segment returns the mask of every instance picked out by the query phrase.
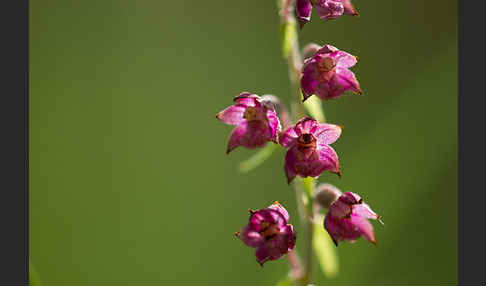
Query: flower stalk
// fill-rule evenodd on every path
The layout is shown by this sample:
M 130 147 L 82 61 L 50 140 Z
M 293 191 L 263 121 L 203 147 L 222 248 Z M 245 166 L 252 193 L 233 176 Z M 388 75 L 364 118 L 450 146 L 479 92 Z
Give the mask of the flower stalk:
M 295 0 L 279 0 L 281 23 L 284 34 L 282 38 L 283 42 L 282 44 L 287 61 L 291 92 L 291 116 L 294 122 L 298 121 L 301 117 L 305 116 L 305 109 L 302 100 L 302 96 L 300 84 L 303 61 L 299 46 L 297 22 L 294 14 Z M 294 184 L 297 193 L 299 208 L 303 211 L 299 212 L 304 222 L 307 240 L 306 249 L 304 259 L 304 266 L 301 265 L 296 268 L 295 263 L 301 263 L 294 250 L 291 255 L 296 258 L 289 260 L 290 269 L 294 269 L 298 268 L 300 271 L 298 276 L 295 275 L 295 271 L 292 271 L 294 278 L 298 285 L 307 286 L 310 282 L 313 259 L 313 251 L 312 247 L 313 233 L 313 190 L 315 183 L 315 179 L 310 177 L 299 180 L 299 184 Z M 288 47 L 288 51 L 284 50 Z
M 306 250 L 304 260 L 305 258 L 304 274 L 301 278 L 297 280 L 299 285 L 306 286 L 310 283 L 313 261 L 313 241 L 314 233 L 313 235 L 314 227 L 313 223 L 314 212 L 313 208 L 314 204 L 314 200 L 313 196 L 315 185 L 315 178 L 310 177 L 299 179 L 302 186 L 302 190 L 308 198 L 307 202 L 308 206 L 305 206 L 307 210 L 307 214 L 305 218 L 305 226 L 307 241 Z
M 291 107 L 292 120 L 295 122 L 305 115 L 304 107 L 301 102 L 302 98 L 301 90 L 300 86 L 301 72 L 303 62 L 300 51 L 298 39 L 297 26 L 297 22 L 294 15 L 294 0 L 278 0 L 278 2 L 280 9 L 281 24 L 283 33 L 282 39 L 283 43 L 282 44 L 284 52 L 284 56 L 287 58 L 289 79 L 290 79 L 291 93 L 292 102 Z

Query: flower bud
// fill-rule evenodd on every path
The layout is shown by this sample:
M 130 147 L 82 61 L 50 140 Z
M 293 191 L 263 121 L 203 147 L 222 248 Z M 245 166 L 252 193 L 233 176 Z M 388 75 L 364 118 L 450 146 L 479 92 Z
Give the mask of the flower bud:
M 325 209 L 329 209 L 332 203 L 334 203 L 341 195 L 342 194 L 340 190 L 331 184 L 325 183 L 323 184 L 318 185 L 315 191 L 315 200 L 317 204 L 321 207 Z
M 314 54 L 322 48 L 321 46 L 315 43 L 311 43 L 307 45 L 302 49 L 302 55 L 304 60 L 313 56 L 314 56 Z

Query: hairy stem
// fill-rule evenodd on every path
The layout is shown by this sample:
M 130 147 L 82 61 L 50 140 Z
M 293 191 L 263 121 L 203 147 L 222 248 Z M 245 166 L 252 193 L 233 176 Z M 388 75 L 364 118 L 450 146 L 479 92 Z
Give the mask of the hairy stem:
M 313 259 L 314 257 L 313 252 L 314 224 L 313 226 L 314 216 L 314 197 L 313 197 L 315 185 L 315 178 L 308 177 L 299 180 L 300 186 L 297 187 L 298 191 L 306 198 L 304 207 L 305 211 L 303 220 L 305 224 L 306 237 L 307 239 L 306 252 L 304 257 L 305 261 L 305 273 L 302 278 L 298 279 L 299 285 L 306 286 L 310 283 L 313 265 Z
M 284 39 L 289 42 L 283 44 L 289 46 L 289 53 L 287 56 L 289 79 L 290 79 L 292 102 L 291 106 L 292 118 L 295 121 L 305 115 L 300 88 L 301 69 L 303 63 L 298 41 L 297 22 L 294 15 L 294 4 L 295 0 L 279 0 L 280 8 L 281 25 L 283 26 L 287 35 Z

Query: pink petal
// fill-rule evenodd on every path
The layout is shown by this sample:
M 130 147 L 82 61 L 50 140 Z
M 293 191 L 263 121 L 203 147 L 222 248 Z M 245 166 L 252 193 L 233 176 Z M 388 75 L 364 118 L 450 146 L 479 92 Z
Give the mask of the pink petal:
M 324 222 L 324 227 L 327 231 L 337 246 L 337 241 L 342 240 L 353 240 L 358 238 L 359 237 L 359 233 L 355 232 L 351 233 L 345 229 L 344 224 L 343 226 L 342 221 L 344 220 L 336 218 L 328 213 L 325 217 Z
M 270 254 L 266 246 L 264 245 L 263 245 L 256 248 L 255 253 L 256 258 L 259 264 L 263 266 L 264 263 L 270 259 Z
M 321 123 L 316 129 L 313 133 L 313 135 L 317 140 L 319 145 L 320 144 L 324 144 L 328 145 L 334 143 L 340 136 L 342 132 L 342 131 L 341 127 L 337 125 L 331 124 Z
M 296 174 L 294 166 L 295 166 L 296 160 L 295 148 L 292 148 L 288 150 L 285 157 L 285 172 L 287 179 L 288 185 L 296 176 Z
M 317 152 L 319 156 L 319 161 L 320 163 L 323 167 L 323 169 L 339 175 L 340 177 L 340 168 L 339 164 L 338 155 L 337 154 L 333 148 L 327 145 L 318 145 L 317 150 Z
M 368 204 L 364 203 L 360 203 L 362 204 L 357 204 L 352 206 L 353 210 L 353 214 L 354 213 L 368 219 L 373 219 L 375 220 L 379 218 L 379 216 L 370 208 Z
M 257 247 L 263 244 L 264 243 L 264 239 L 260 234 L 259 232 L 253 230 L 251 226 L 245 226 L 241 231 L 239 235 L 239 238 L 248 246 L 253 247 Z
M 286 153 L 291 154 L 296 158 L 294 163 L 292 167 L 294 172 L 298 175 L 302 177 L 317 177 L 322 174 L 325 169 L 325 165 L 319 160 L 318 155 L 315 150 L 310 150 L 310 152 L 302 152 L 297 149 L 297 147 L 293 147 Z
M 298 136 L 296 132 L 295 131 L 294 127 L 290 127 L 282 133 L 280 134 L 279 138 L 279 142 L 283 147 L 290 148 L 296 143 L 296 139 Z
M 237 147 L 242 145 L 242 140 L 247 132 L 247 122 L 243 122 L 234 128 L 230 135 L 229 139 L 226 153 L 228 154 L 234 149 Z
M 304 98 L 304 100 L 311 96 L 315 93 L 315 89 L 318 82 L 315 75 L 316 73 L 316 65 L 317 65 L 314 61 L 310 61 L 303 69 L 303 75 L 301 79 L 301 87 Z
M 282 257 L 288 250 L 289 235 L 286 233 L 278 233 L 278 234 L 266 242 L 266 245 L 267 251 L 269 255 L 269 260 L 276 260 Z
M 260 225 L 262 222 L 266 222 L 278 225 L 279 226 L 283 226 L 287 224 L 287 222 L 283 214 L 280 212 L 276 210 L 267 208 L 268 209 L 263 209 L 259 210 L 253 214 L 250 218 L 249 223 L 249 225 L 251 225 L 253 230 L 257 231 L 261 231 L 261 229 Z
M 332 99 L 337 97 L 341 94 L 337 95 L 335 95 L 331 89 L 329 83 L 325 82 L 321 83 L 316 84 L 315 89 L 315 95 L 321 99 L 324 100 Z
M 334 202 L 331 206 L 329 210 L 330 214 L 331 215 L 336 218 L 340 218 L 339 219 L 347 217 L 351 214 L 352 210 L 352 207 L 341 200 L 339 198 L 338 200 Z
M 241 123 L 241 122 L 245 120 L 243 116 L 246 109 L 244 106 L 240 105 L 232 105 L 225 109 L 219 113 L 218 113 L 216 117 L 227 124 L 233 125 L 237 125 Z
M 367 219 L 355 214 L 351 214 L 351 223 L 355 229 L 357 229 L 361 235 L 371 242 L 375 244 L 376 244 L 376 241 L 373 228 L 371 224 Z
M 258 95 L 249 93 L 250 92 L 242 92 L 242 93 L 234 98 L 234 100 L 235 104 L 239 104 L 248 107 L 253 107 L 257 105 L 257 100 L 261 98 Z
M 339 89 L 342 89 L 344 93 L 344 91 L 350 90 L 356 93 L 362 93 L 358 82 L 354 74 L 354 73 L 347 69 L 338 67 L 336 69 L 336 81 L 333 83 L 338 86 L 339 86 Z
M 340 0 L 334 1 L 329 1 L 322 1 L 317 5 L 314 6 L 321 19 L 325 20 L 328 19 L 334 19 L 340 16 L 344 13 L 344 8 L 343 4 L 338 1 Z
M 276 142 L 276 138 L 277 134 L 281 129 L 281 125 L 275 111 L 271 109 L 268 109 L 266 115 L 268 120 L 268 124 L 270 133 L 268 137 L 269 140 Z
M 295 126 L 296 133 L 300 136 L 302 134 L 311 133 L 311 135 L 316 128 L 317 128 L 319 123 L 314 119 L 311 117 L 304 117 L 297 122 Z
M 324 226 L 334 241 L 338 241 L 339 240 L 344 241 L 348 241 L 353 242 L 360 237 L 362 233 L 358 227 L 354 223 L 350 218 L 337 218 L 332 216 L 332 215 L 327 214 L 324 221 Z
M 288 224 L 286 227 L 285 232 L 289 234 L 289 239 L 288 243 L 287 250 L 290 251 L 295 247 L 296 242 L 297 234 L 294 229 L 293 225 Z
M 271 133 L 271 129 L 269 127 L 267 122 L 261 121 L 251 121 L 247 123 L 247 131 L 245 135 L 241 139 L 241 144 L 247 148 L 252 149 L 258 147 L 264 147 L 269 140 L 274 141 L 276 140 L 276 136 L 272 137 Z
M 267 208 L 272 209 L 278 212 L 282 215 L 285 220 L 285 224 L 287 224 L 289 220 L 290 217 L 288 211 L 281 205 L 277 202 L 274 203 Z
M 336 66 L 342 68 L 348 68 L 354 66 L 357 62 L 357 58 L 354 56 L 346 52 L 342 51 L 335 51 L 330 57 L 334 59 L 336 63 Z
M 276 136 L 271 137 L 271 131 L 268 126 L 266 122 L 258 121 L 243 121 L 233 130 L 230 136 L 228 144 L 227 153 L 228 153 L 238 146 L 243 146 L 249 149 L 253 149 L 258 147 L 262 147 L 266 145 L 268 141 L 276 141 Z

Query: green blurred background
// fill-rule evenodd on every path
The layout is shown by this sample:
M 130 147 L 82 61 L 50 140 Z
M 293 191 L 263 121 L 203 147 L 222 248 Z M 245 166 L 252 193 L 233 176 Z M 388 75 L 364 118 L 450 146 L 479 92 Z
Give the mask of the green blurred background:
M 229 157 L 225 155 L 226 139 L 232 128 L 216 121 L 214 114 L 232 103 L 233 96 L 245 90 L 261 94 L 272 93 L 289 102 L 289 84 L 286 63 L 281 56 L 277 9 L 274 0 L 213 1 L 74 1 L 31 1 L 30 14 L 30 135 L 30 251 L 33 264 L 45 285 L 272 285 L 288 272 L 285 259 L 268 263 L 262 269 L 255 261 L 252 250 L 232 236 L 248 219 L 248 208 L 263 208 L 276 199 L 287 207 L 298 230 L 302 228 L 298 220 L 294 192 L 285 182 L 282 150 L 256 170 L 245 175 L 237 173 L 237 164 L 255 152 L 237 148 Z M 322 44 L 328 43 L 360 57 L 354 69 L 364 92 L 364 96 L 347 96 L 324 104 L 328 121 L 346 126 L 342 137 L 333 145 L 340 156 L 343 178 L 326 173 L 318 180 L 361 194 L 374 210 L 383 216 L 385 227 L 375 223 L 378 248 L 363 240 L 338 246 L 340 274 L 331 280 L 315 270 L 315 285 L 457 285 L 457 1 L 355 1 L 360 17 L 342 17 L 336 21 L 324 23 L 313 13 L 313 20 L 300 34 L 301 45 L 312 41 Z

